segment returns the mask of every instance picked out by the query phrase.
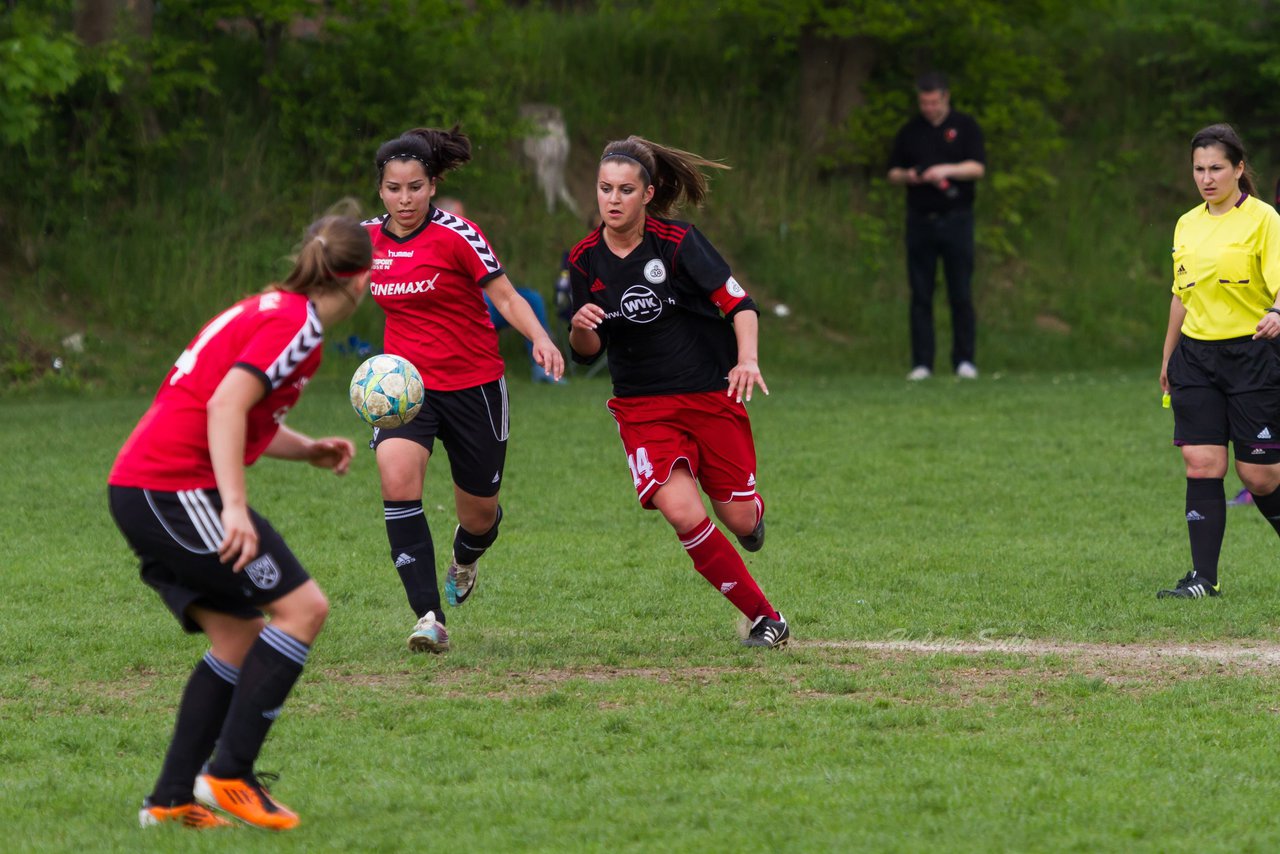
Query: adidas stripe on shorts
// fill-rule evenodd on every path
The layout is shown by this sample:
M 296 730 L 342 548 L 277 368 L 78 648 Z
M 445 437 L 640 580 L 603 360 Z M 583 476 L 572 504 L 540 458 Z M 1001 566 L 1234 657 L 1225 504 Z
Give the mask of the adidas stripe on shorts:
M 1264 464 L 1280 463 L 1280 342 L 1253 339 L 1249 337 L 1212 341 L 1193 339 L 1183 335 L 1171 355 L 1167 369 L 1174 415 L 1174 445 L 1234 445 L 1234 457 L 1241 462 Z
M 467 494 L 483 497 L 495 496 L 500 490 L 509 430 L 509 410 L 505 377 L 488 383 L 455 391 L 427 390 L 422 408 L 412 422 L 401 427 L 375 430 L 370 445 L 371 450 L 388 439 L 401 438 L 414 441 L 432 452 L 435 438 L 439 437 L 446 450 L 454 483 Z
M 109 489 L 109 507 L 115 522 L 140 559 L 140 573 L 142 580 L 156 591 L 188 633 L 200 632 L 199 626 L 185 612 L 192 604 L 246 619 L 262 616 L 260 607 L 287 595 L 311 578 L 270 523 L 250 508 L 249 512 L 259 536 L 259 555 L 238 573 L 219 559 L 217 549 L 224 535 L 220 520 L 222 504 L 216 489 L 202 489 L 167 492 L 111 485 Z

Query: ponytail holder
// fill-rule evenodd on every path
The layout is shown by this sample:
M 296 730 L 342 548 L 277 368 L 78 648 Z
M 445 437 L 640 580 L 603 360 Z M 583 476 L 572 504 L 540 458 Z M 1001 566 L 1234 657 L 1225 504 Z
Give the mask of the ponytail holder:
M 370 270 L 372 266 L 366 266 L 355 270 L 347 271 L 335 271 L 332 275 L 336 278 L 352 278 L 363 274 Z
M 322 246 L 327 247 L 327 242 L 325 238 L 321 235 L 316 235 L 315 238 Z

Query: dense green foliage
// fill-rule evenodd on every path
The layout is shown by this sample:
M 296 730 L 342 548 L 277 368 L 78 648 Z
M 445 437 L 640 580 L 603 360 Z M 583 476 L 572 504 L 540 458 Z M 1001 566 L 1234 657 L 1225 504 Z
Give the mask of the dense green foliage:
M 531 3 L 445 0 L 160 3 L 145 35 L 122 23 L 104 42 L 87 46 L 71 35 L 73 0 L 12 4 L 0 17 L 0 295 L 12 309 L 0 317 L 0 387 L 138 385 L 131 361 L 169 357 L 203 317 L 282 272 L 283 259 L 305 222 L 345 196 L 378 213 L 370 156 L 379 142 L 411 126 L 461 124 L 475 143 L 475 160 L 448 180 L 446 192 L 462 195 L 516 279 L 548 291 L 561 254 L 586 228 L 563 208 L 548 216 L 520 146 L 520 104 L 545 101 L 563 109 L 574 146 L 568 185 L 585 209 L 593 205 L 594 159 L 606 140 L 633 132 L 726 160 L 735 170 L 716 177 L 706 209 L 691 213 L 767 307 L 781 301 L 795 310 L 787 324 L 765 325 L 766 357 L 807 368 L 837 362 L 898 373 L 907 353 L 899 191 L 882 180 L 888 141 L 914 109 L 911 80 L 930 66 L 950 72 L 956 107 L 976 114 L 987 131 L 990 170 L 979 191 L 981 362 L 990 372 L 1053 364 L 1104 365 L 1154 362 L 1164 318 L 1168 234 L 1177 215 L 1194 200 L 1184 173 L 1185 141 L 1199 124 L 1223 118 L 1240 122 L 1261 182 L 1277 121 L 1265 108 L 1279 67 L 1269 56 L 1280 12 L 1261 0 L 1230 0 L 1209 20 L 1191 0 L 1154 5 L 1125 0 L 1026 3 L 862 0 Z M 343 330 L 376 340 L 380 321 L 371 307 Z M 82 332 L 84 353 L 62 343 Z M 814 80 L 839 84 L 814 96 Z

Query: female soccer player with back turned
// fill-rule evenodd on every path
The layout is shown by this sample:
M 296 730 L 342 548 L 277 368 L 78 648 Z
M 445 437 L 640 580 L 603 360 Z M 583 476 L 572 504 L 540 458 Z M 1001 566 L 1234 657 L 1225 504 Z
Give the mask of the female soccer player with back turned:
M 326 598 L 270 523 L 248 506 L 244 469 L 262 455 L 301 461 L 345 475 L 355 450 L 350 440 L 339 437 L 313 439 L 283 425 L 285 417 L 320 364 L 324 329 L 352 314 L 367 289 L 372 250 L 366 231 L 351 217 L 326 217 L 310 225 L 291 274 L 283 281 L 233 305 L 206 324 L 171 367 L 151 405 L 122 448 L 109 475 L 109 506 L 115 521 L 141 561 L 141 579 L 155 590 L 187 632 L 205 632 L 211 646 L 188 680 L 161 773 L 139 816 L 143 826 L 172 822 L 199 829 L 229 824 L 210 805 L 255 826 L 284 831 L 299 824 L 297 815 L 274 799 L 260 783 L 253 767 L 268 731 L 300 674 L 329 610 Z
M 762 548 L 764 536 L 764 503 L 756 489 L 756 456 L 745 404 L 756 386 L 768 393 L 757 362 L 758 310 L 716 250 L 693 225 L 666 218 L 684 202 L 700 204 L 708 187 L 700 168 L 719 164 L 633 136 L 607 144 L 597 170 L 597 199 L 603 224 L 575 246 L 568 257 L 573 308 L 570 341 L 575 361 L 591 364 L 607 349 L 614 394 L 607 407 L 616 419 L 639 499 L 645 509 L 657 509 L 670 524 L 699 572 L 751 621 L 746 646 L 781 647 L 790 637 L 789 625 L 763 594 L 735 549 L 706 514 L 699 488 L 707 495 L 718 518 L 749 552 Z

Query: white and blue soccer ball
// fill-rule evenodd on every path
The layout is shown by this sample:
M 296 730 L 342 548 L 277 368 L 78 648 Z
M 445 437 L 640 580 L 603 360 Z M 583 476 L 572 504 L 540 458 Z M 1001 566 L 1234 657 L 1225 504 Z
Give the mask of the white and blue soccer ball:
M 369 358 L 356 369 L 350 384 L 350 401 L 357 415 L 374 428 L 389 428 L 402 426 L 412 420 L 419 412 L 424 400 L 425 391 L 420 374 L 412 364 L 401 357 L 389 354 L 381 354 Z

